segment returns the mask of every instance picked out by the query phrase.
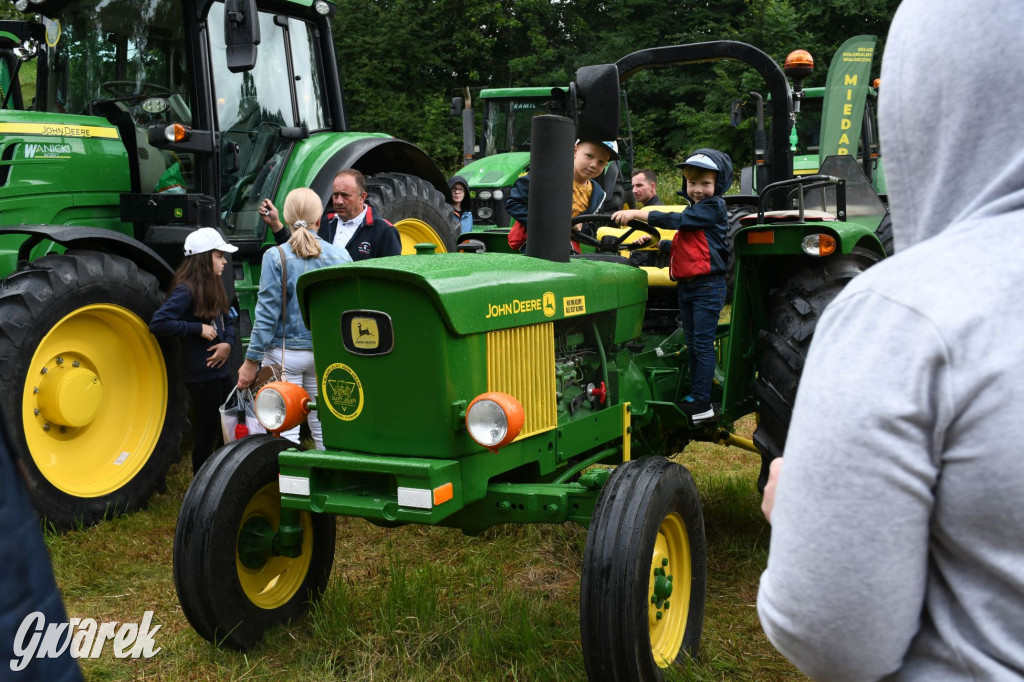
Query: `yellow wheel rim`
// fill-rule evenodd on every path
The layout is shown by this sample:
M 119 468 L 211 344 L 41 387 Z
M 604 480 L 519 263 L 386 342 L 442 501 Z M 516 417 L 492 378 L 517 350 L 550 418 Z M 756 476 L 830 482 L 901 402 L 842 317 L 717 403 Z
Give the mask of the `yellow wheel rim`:
M 435 229 L 425 222 L 418 219 L 410 218 L 394 223 L 400 235 L 403 255 L 416 254 L 415 245 L 419 243 L 434 243 L 437 253 L 447 252 L 443 241 Z
M 130 482 L 149 460 L 162 431 L 167 410 L 168 382 L 162 351 L 146 325 L 135 313 L 116 305 L 100 304 L 83 307 L 62 318 L 44 337 L 32 355 L 23 389 L 23 423 L 26 441 L 35 465 L 50 483 L 63 492 L 76 497 L 97 497 L 112 493 Z
M 664 668 L 671 666 L 678 656 L 685 636 L 690 599 L 690 586 L 692 578 L 691 554 L 690 545 L 684 522 L 677 513 L 669 513 L 662 522 L 655 545 L 650 569 L 648 598 L 649 630 L 653 657 L 658 666 Z
M 270 610 L 282 607 L 300 590 L 309 570 L 313 545 L 313 533 L 311 515 L 303 511 L 300 515 L 300 522 L 303 529 L 301 554 L 295 558 L 276 555 L 271 556 L 258 568 L 250 568 L 243 565 L 236 549 L 236 566 L 241 587 L 248 599 L 257 607 Z M 277 480 L 262 487 L 252 498 L 247 505 L 239 526 L 239 536 L 247 522 L 256 519 L 267 522 L 275 532 L 280 526 L 281 502 Z M 236 548 L 241 539 L 236 540 Z

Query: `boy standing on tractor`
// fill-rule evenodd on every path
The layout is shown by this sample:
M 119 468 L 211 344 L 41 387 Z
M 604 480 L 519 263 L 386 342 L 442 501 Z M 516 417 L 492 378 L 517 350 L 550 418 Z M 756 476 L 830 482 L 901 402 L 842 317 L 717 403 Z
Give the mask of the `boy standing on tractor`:
M 572 215 L 598 213 L 606 194 L 597 179 L 602 174 L 609 161 L 615 161 L 620 158 L 611 142 L 580 140 L 574 145 Z M 517 250 L 523 247 L 526 241 L 529 183 L 528 172 L 517 179 L 505 204 L 507 211 L 515 220 L 508 237 L 510 247 Z M 572 240 L 571 245 L 574 252 L 579 254 L 580 250 L 578 243 Z M 580 223 L 572 227 L 575 232 L 587 229 Z
M 725 273 L 728 251 L 728 215 L 723 195 L 732 182 L 732 161 L 726 153 L 713 149 L 703 148 L 695 151 L 681 166 L 686 182 L 686 197 L 692 205 L 680 213 L 643 209 L 617 211 L 611 217 L 615 223 L 624 224 L 632 220 L 644 220 L 653 226 L 677 230 L 675 238 L 659 243 L 659 249 L 670 256 L 670 277 L 677 282 L 681 323 L 689 350 L 691 391 L 683 400 L 680 407 L 696 423 L 715 419 L 715 413 L 710 399 L 715 365 L 714 341 L 720 314 L 726 299 Z M 636 243 L 645 243 L 651 238 L 642 236 Z

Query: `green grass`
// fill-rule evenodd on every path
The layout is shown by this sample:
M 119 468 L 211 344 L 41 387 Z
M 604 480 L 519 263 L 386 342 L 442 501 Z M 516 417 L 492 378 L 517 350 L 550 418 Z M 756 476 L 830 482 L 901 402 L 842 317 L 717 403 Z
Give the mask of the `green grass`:
M 156 496 L 147 510 L 86 529 L 46 537 L 69 616 L 137 623 L 147 609 L 154 611 L 155 641 L 163 649 L 152 659 L 115 659 L 109 646 L 101 658 L 80 662 L 88 680 L 390 680 L 456 681 L 585 680 L 579 640 L 578 606 L 580 575 L 586 532 L 577 526 L 500 526 L 473 538 L 451 529 L 415 526 L 384 530 L 359 519 L 338 517 L 335 566 L 324 598 L 307 617 L 271 632 L 263 643 L 247 653 L 217 649 L 194 633 L 178 605 L 172 575 L 173 535 L 179 504 L 191 478 L 188 460 L 172 469 L 167 493 Z M 755 606 L 758 579 L 766 559 L 769 531 L 760 514 L 755 479 L 759 464 L 756 454 L 705 444 L 692 444 L 675 458 L 692 470 L 702 495 L 709 550 L 709 573 L 706 618 L 701 654 L 692 664 L 667 676 L 672 680 L 775 680 L 804 679 L 769 645 L 758 624 Z

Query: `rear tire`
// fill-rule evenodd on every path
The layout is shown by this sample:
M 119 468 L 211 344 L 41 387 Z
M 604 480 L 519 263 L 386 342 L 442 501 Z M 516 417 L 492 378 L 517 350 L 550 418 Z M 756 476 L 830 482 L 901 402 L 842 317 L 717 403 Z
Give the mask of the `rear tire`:
M 6 388 L 0 394 L 0 411 L 16 458 L 25 472 L 35 508 L 58 529 L 94 524 L 105 517 L 142 509 L 154 492 L 165 490 L 166 470 L 180 458 L 179 443 L 186 421 L 187 400 L 181 377 L 177 342 L 159 340 L 148 331 L 148 322 L 165 297 L 156 278 L 123 257 L 92 251 L 71 251 L 66 254 L 45 256 L 9 276 L 0 290 L 0 380 Z
M 398 173 L 382 173 L 366 179 L 367 202 L 372 205 L 375 216 L 383 218 L 394 224 L 400 235 L 403 254 L 413 254 L 417 243 L 433 242 L 440 252 L 455 252 L 457 240 L 461 233 L 461 225 L 452 208 L 445 200 L 445 196 L 426 180 L 415 176 Z
M 617 466 L 601 492 L 587 536 L 581 585 L 581 642 L 588 679 L 610 682 L 661 681 L 665 667 L 684 664 L 698 649 L 703 627 L 707 574 L 707 552 L 701 504 L 693 478 L 685 468 L 658 456 L 649 456 Z
M 753 435 L 754 442 L 761 454 L 762 464 L 757 486 L 763 491 L 771 461 L 783 453 L 799 381 L 817 322 L 825 308 L 853 278 L 881 259 L 879 254 L 856 247 L 850 254 L 832 256 L 819 262 L 813 268 L 805 267 L 771 293 L 769 326 L 759 332 L 760 362 L 754 389 L 760 404 L 758 425 Z
M 197 633 L 212 643 L 243 650 L 256 646 L 269 628 L 305 614 L 309 603 L 319 598 L 328 583 L 334 557 L 336 520 L 331 515 L 299 513 L 304 536 L 299 557 L 281 556 L 270 541 L 279 529 L 281 512 L 278 484 L 278 453 L 296 445 L 290 441 L 263 434 L 246 437 L 223 446 L 200 469 L 184 497 L 176 529 L 173 553 L 173 576 L 182 611 Z

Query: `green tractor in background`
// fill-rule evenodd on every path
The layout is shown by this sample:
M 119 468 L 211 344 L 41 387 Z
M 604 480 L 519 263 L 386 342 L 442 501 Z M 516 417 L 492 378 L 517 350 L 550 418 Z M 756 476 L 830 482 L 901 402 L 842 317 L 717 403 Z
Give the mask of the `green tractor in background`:
M 527 169 L 530 163 L 531 121 L 536 115 L 565 114 L 568 95 L 566 87 L 517 87 L 482 89 L 476 95 L 477 107 L 473 106 L 472 92 L 467 88 L 462 97 L 453 97 L 450 114 L 463 116 L 463 132 L 464 166 L 457 172 L 469 183 L 469 203 L 473 214 L 474 232 L 497 228 L 509 228 L 513 222 L 504 205 L 514 183 Z M 622 90 L 620 109 L 622 116 L 622 137 L 616 138 L 620 160 L 608 165 L 600 180 L 606 192 L 606 199 L 601 212 L 610 213 L 632 203 L 631 182 L 633 162 L 633 150 L 626 95 Z M 477 136 L 476 108 L 483 110 L 480 136 Z
M 0 376 L 4 384 L 0 412 L 39 511 L 58 528 L 92 523 L 107 515 L 138 509 L 162 486 L 169 466 L 178 459 L 187 406 L 175 347 L 151 336 L 147 326 L 181 257 L 184 237 L 197 226 L 215 226 L 237 247 L 224 281 L 240 304 L 240 339 L 250 335 L 263 251 L 273 240 L 257 212 L 261 199 L 271 197 L 280 207 L 288 190 L 309 186 L 327 202 L 336 171 L 356 167 L 368 177 L 369 204 L 398 227 L 406 253 L 419 242 L 432 242 L 441 251 L 454 249 L 459 226 L 446 202 L 450 197 L 444 175 L 419 147 L 384 134 L 349 132 L 338 76 L 330 24 L 336 8 L 330 1 L 254 0 L 110 0 L 17 0 L 26 21 L 0 21 L 0 277 Z
M 335 514 L 355 516 L 386 527 L 415 523 L 451 527 L 473 534 L 502 523 L 578 523 L 588 528 L 581 583 L 581 644 L 589 678 L 596 681 L 658 680 L 697 651 L 702 634 L 708 564 L 700 496 L 687 469 L 667 458 L 693 440 L 736 445 L 760 456 L 764 466 L 782 454 L 801 370 L 819 315 L 849 280 L 885 256 L 874 230 L 886 211 L 852 156 L 829 159 L 818 175 L 793 177 L 790 151 L 791 91 L 783 71 L 762 51 L 741 43 L 722 41 L 641 50 L 607 66 L 584 67 L 568 89 L 568 117 L 540 115 L 532 120 L 530 230 L 524 255 L 483 251 L 379 259 L 318 270 L 300 278 L 297 294 L 312 337 L 320 390 L 314 406 L 299 386 L 274 382 L 256 396 L 256 414 L 272 434 L 289 429 L 315 408 L 323 425 L 324 450 L 299 450 L 294 443 L 265 434 L 243 438 L 218 450 L 194 479 L 182 502 L 173 551 L 175 583 L 184 614 L 198 633 L 211 642 L 242 649 L 255 645 L 269 628 L 302 614 L 328 585 L 335 552 Z M 693 424 L 676 403 L 689 392 L 689 366 L 683 332 L 650 308 L 648 273 L 616 255 L 639 232 L 657 232 L 639 222 L 617 235 L 583 239 L 597 252 L 569 258 L 570 223 L 607 216 L 570 216 L 571 153 L 575 138 L 612 139 L 616 133 L 619 84 L 643 69 L 741 60 L 761 73 L 774 102 L 766 159 L 768 180 L 759 196 L 739 197 L 754 208 L 737 232 L 730 322 L 719 325 L 713 421 Z M 735 436 L 733 422 L 755 411 L 760 417 L 752 441 Z
M 868 84 L 877 38 L 872 35 L 860 35 L 849 39 L 836 51 L 829 69 L 825 87 L 803 87 L 803 81 L 814 72 L 814 59 L 806 50 L 793 50 L 784 61 L 784 71 L 794 82 L 794 125 L 790 133 L 790 146 L 794 157 L 793 170 L 795 176 L 819 173 L 823 163 L 830 155 L 854 156 L 883 202 L 887 203 L 887 188 L 878 135 L 877 110 L 878 83 Z M 737 126 L 748 114 L 745 109 L 748 104 L 754 107 L 753 165 L 742 167 L 740 178 L 740 194 L 754 194 L 766 183 L 764 163 L 765 131 L 765 109 L 771 107 L 771 100 L 766 104 L 760 93 L 751 91 L 749 100 L 738 100 L 733 102 L 732 123 Z M 894 253 L 890 218 L 886 216 L 876 232 L 887 254 Z

